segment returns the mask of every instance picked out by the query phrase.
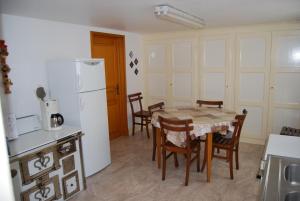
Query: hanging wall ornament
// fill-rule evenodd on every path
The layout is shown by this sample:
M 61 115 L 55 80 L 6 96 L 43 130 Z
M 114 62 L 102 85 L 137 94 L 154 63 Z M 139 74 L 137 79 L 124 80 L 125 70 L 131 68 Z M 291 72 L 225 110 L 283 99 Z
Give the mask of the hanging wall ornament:
M 11 93 L 10 86 L 13 84 L 11 80 L 8 76 L 8 72 L 9 73 L 11 69 L 10 68 L 6 63 L 6 58 L 8 55 L 7 47 L 4 40 L 0 40 L 0 67 L 2 75 L 2 79 L 4 87 L 4 91 L 6 95 L 7 94 Z

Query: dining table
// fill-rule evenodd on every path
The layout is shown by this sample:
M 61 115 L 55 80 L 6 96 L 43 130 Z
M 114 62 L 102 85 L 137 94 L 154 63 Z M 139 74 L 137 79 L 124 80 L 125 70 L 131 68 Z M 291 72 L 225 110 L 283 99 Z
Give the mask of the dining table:
M 206 138 L 206 151 L 207 167 L 207 182 L 211 182 L 212 156 L 213 134 L 217 132 L 226 135 L 227 130 L 233 130 L 232 122 L 235 121 L 236 112 L 222 108 L 210 107 L 200 107 L 198 106 L 184 107 L 167 107 L 154 112 L 152 115 L 151 124 L 155 127 L 156 131 L 156 143 L 157 165 L 159 169 L 161 166 L 161 132 L 158 117 L 161 116 L 165 118 L 177 119 L 178 120 L 188 119 L 192 119 L 193 123 L 192 122 L 193 129 L 190 133 L 192 139 L 199 138 Z M 167 135 L 167 140 L 171 142 L 177 146 L 184 146 L 185 142 L 186 134 L 184 133 L 175 133 L 177 134 Z

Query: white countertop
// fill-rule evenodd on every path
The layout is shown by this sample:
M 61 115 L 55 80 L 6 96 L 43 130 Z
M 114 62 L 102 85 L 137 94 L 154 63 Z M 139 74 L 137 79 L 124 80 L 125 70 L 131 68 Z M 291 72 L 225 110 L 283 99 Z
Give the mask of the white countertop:
M 300 137 L 290 136 L 275 134 L 270 134 L 269 137 L 268 142 L 265 153 L 264 158 L 264 160 L 266 160 L 268 155 L 274 155 L 278 156 L 296 158 L 300 158 Z
M 8 144 L 10 152 L 10 157 L 13 157 L 19 155 L 23 153 L 37 148 L 57 141 L 58 140 L 59 140 L 77 133 L 81 131 L 81 129 L 80 128 L 76 128 L 64 125 L 60 130 L 53 131 L 39 130 L 24 134 L 20 136 L 16 139 L 8 142 Z

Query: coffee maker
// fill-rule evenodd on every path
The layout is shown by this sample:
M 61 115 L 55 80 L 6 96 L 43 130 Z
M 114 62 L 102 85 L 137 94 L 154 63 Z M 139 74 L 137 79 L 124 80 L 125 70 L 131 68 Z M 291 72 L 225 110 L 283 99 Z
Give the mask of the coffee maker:
M 62 127 L 63 122 L 64 124 L 64 119 L 62 115 L 58 113 L 58 105 L 57 101 L 53 99 L 49 99 L 49 100 L 40 101 L 41 110 L 42 122 L 42 126 L 44 130 L 49 130 L 47 131 L 56 130 L 60 130 Z

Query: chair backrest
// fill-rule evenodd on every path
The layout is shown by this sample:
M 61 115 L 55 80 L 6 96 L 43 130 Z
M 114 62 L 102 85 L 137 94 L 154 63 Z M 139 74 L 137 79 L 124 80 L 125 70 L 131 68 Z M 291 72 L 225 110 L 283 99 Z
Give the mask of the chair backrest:
M 193 123 L 192 119 L 180 120 L 165 118 L 159 116 L 159 121 L 161 129 L 162 143 L 164 146 L 167 140 L 167 133 L 170 133 L 167 131 L 171 131 L 170 134 L 172 134 L 172 132 L 185 132 L 186 136 L 186 148 L 190 148 L 190 143 L 191 139 L 190 132 L 191 131 L 193 130 L 193 126 L 191 124 Z
M 128 97 L 130 103 L 132 114 L 135 113 L 134 107 L 134 103 L 137 102 L 138 102 L 139 110 L 141 111 L 143 110 L 142 105 L 142 98 L 143 100 L 142 94 L 141 92 L 137 92 L 139 93 L 129 94 Z
M 236 121 L 231 124 L 234 126 L 234 130 L 232 138 L 232 143 L 234 144 L 238 144 L 239 142 L 242 128 L 247 114 L 248 113 L 246 109 L 244 109 L 243 112 L 243 114 L 236 115 L 235 118 Z
M 164 105 L 165 105 L 164 102 L 161 102 L 148 106 L 148 110 L 151 116 L 152 116 L 153 112 L 163 109 Z
M 201 100 L 197 100 L 196 104 L 197 103 L 200 107 L 203 105 L 218 106 L 220 109 L 223 105 L 223 101 L 209 101 Z

